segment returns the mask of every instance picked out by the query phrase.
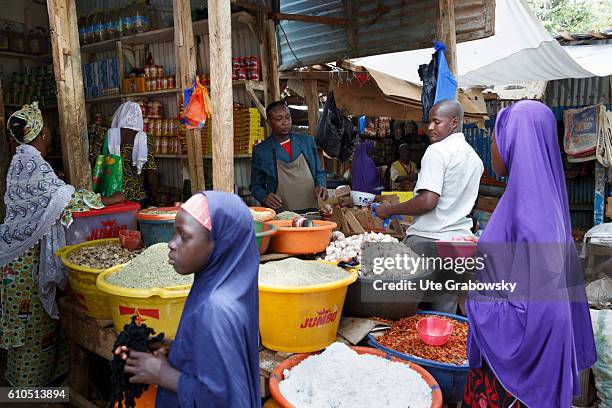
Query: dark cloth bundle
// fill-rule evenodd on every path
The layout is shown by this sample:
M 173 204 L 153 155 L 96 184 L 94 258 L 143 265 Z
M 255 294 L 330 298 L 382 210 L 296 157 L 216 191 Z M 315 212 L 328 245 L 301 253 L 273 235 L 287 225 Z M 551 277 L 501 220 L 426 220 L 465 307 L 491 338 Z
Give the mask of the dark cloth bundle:
M 114 352 L 119 346 L 126 346 L 130 351 L 148 352 L 153 351 L 153 346 L 163 343 L 164 336 L 163 332 L 154 337 L 150 337 L 155 334 L 154 330 L 148 327 L 144 324 L 136 324 L 136 316 L 133 316 L 130 324 L 126 324 L 123 331 L 118 336 L 113 347 L 113 358 L 110 364 L 111 370 L 111 399 L 109 403 L 109 408 L 114 408 L 116 403 L 118 408 L 131 408 L 135 407 L 135 399 L 139 398 L 150 386 L 146 384 L 133 384 L 129 382 L 129 375 L 125 374 L 124 369 L 126 361 L 122 359 L 120 355 L 115 355 Z

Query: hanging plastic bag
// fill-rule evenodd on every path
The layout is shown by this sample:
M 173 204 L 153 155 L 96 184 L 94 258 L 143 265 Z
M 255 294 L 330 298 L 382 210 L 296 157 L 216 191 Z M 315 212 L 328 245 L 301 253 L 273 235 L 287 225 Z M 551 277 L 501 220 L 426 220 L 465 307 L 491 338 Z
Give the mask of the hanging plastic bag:
M 185 102 L 185 108 L 183 116 L 187 123 L 187 128 L 190 129 L 203 128 L 207 119 L 211 116 L 210 104 L 210 100 L 207 89 L 202 85 L 197 77 L 196 78 L 193 91 L 189 98 Z M 187 92 L 185 92 L 185 96 L 187 96 Z
M 422 119 L 425 123 L 429 123 L 429 113 L 434 104 L 443 100 L 450 99 L 456 99 L 456 91 L 457 83 L 448 66 L 444 53 L 446 48 L 443 43 L 436 41 L 434 44 L 435 51 L 429 64 L 420 65 L 418 71 L 420 77 L 423 83 L 421 99 L 423 112 Z
M 96 157 L 96 162 L 94 166 L 92 177 L 92 190 L 97 193 L 99 193 L 104 197 L 109 197 L 118 192 L 123 192 L 123 160 L 121 156 L 110 154 L 108 152 L 108 134 L 103 146 L 103 154 Z
M 436 89 L 434 103 L 435 104 L 443 100 L 452 100 L 456 99 L 457 87 L 457 81 L 452 74 L 448 65 L 445 55 L 446 47 L 443 43 L 436 41 L 434 44 L 437 56 Z
M 349 160 L 353 151 L 355 136 L 355 131 L 352 122 L 342 112 L 336 105 L 333 92 L 330 92 L 317 126 L 315 139 L 318 147 L 322 149 L 329 157 L 336 158 L 342 161 Z

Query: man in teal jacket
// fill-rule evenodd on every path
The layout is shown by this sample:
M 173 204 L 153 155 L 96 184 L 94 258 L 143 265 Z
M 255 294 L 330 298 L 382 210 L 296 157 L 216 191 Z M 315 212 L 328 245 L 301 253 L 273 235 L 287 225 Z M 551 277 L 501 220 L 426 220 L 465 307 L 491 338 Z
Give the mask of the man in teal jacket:
M 272 135 L 253 149 L 250 192 L 263 205 L 281 211 L 290 211 L 301 212 L 318 208 L 317 198 L 326 199 L 327 195 L 325 174 L 322 170 L 314 139 L 310 136 L 292 133 L 292 121 L 289 109 L 283 100 L 270 103 L 266 110 L 267 119 L 272 131 Z

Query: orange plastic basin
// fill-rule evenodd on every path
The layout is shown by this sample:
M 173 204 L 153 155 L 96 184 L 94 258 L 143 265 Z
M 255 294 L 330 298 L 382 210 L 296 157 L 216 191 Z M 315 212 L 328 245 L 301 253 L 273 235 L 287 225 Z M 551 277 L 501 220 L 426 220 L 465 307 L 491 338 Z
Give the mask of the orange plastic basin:
M 262 217 L 262 219 L 258 219 L 257 221 L 263 222 L 267 222 L 273 219 L 276 215 L 276 211 L 270 208 L 264 207 L 259 207 L 251 206 L 253 207 L 248 207 L 252 210 L 259 213 Z
M 315 227 L 291 227 L 291 220 L 275 220 L 267 222 L 278 227 L 278 231 L 272 238 L 267 252 L 288 254 L 292 255 L 320 253 L 325 251 L 331 239 L 332 231 L 338 226 L 334 222 L 318 220 L 313 221 Z
M 407 365 L 412 369 L 420 374 L 432 391 L 432 401 L 431 408 L 441 408 L 443 400 L 442 393 L 438 384 L 431 374 L 417 364 L 389 356 L 383 351 L 367 347 L 350 347 L 359 354 L 368 354 L 378 356 L 393 361 L 402 363 Z M 284 380 L 284 370 L 289 370 L 294 367 L 313 354 L 310 353 L 296 355 L 286 360 L 277 366 L 271 374 L 269 382 L 269 388 L 273 399 L 281 408 L 295 408 L 288 400 L 284 398 L 280 391 L 279 383 Z

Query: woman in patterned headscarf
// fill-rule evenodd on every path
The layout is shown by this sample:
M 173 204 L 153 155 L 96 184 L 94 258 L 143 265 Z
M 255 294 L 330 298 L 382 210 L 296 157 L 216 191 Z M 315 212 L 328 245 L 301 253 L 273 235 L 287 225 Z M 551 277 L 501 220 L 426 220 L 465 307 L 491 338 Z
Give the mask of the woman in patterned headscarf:
M 102 201 L 100 196 L 86 191 L 78 191 L 58 178 L 49 164 L 44 160 L 51 142 L 50 133 L 43 128 L 43 118 L 36 102 L 25 106 L 10 117 L 7 124 L 9 134 L 19 143 L 7 173 L 5 201 L 6 213 L 4 223 L 0 225 L 0 270 L 2 281 L 0 292 L 2 307 L 0 319 L 0 347 L 8 350 L 7 369 L 5 375 L 10 384 L 17 387 L 32 387 L 45 385 L 67 370 L 66 359 L 67 355 L 58 325 L 58 311 L 55 299 L 56 289 L 65 287 L 67 276 L 54 252 L 65 245 L 65 230 L 72 221 L 72 212 L 97 208 L 123 200 L 122 194 Z
M 109 153 L 119 155 L 123 158 L 123 192 L 128 200 L 138 202 L 144 207 L 157 204 L 159 183 L 152 139 L 144 131 L 143 115 L 139 105 L 134 102 L 125 102 L 114 112 L 111 128 L 107 129 L 103 127 L 96 128 L 95 133 L 90 136 L 90 163 L 95 163 L 96 157 L 102 153 L 104 143 L 108 138 L 108 145 Z M 145 189 L 145 178 L 149 194 Z

